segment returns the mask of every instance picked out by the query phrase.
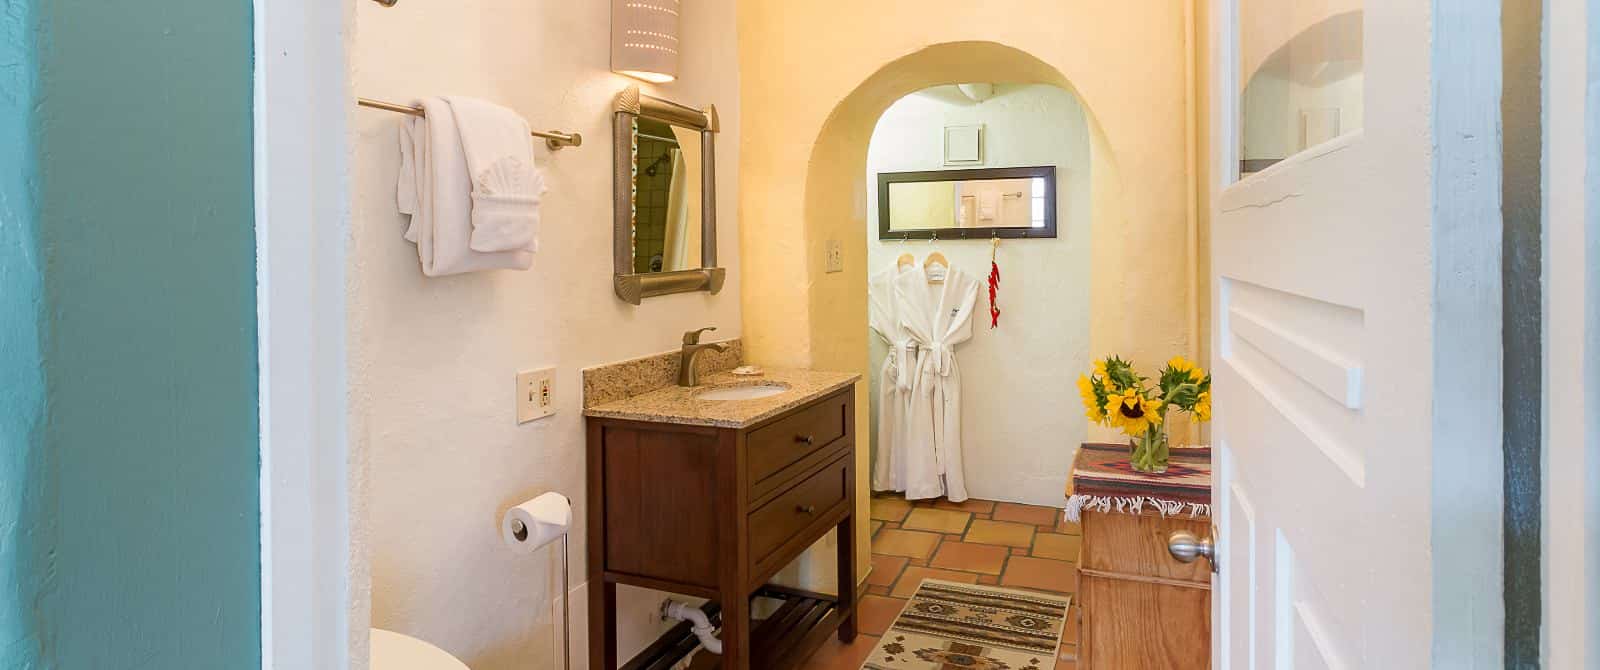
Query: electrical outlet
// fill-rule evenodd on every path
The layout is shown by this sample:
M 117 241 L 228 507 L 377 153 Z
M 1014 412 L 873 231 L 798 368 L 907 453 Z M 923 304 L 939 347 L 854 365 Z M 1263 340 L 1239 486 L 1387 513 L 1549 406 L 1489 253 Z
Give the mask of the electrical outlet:
M 838 240 L 831 239 L 826 241 L 825 245 L 826 253 L 826 273 L 837 273 L 844 271 L 844 265 L 842 255 L 842 243 Z
M 554 395 L 554 368 L 544 368 L 536 370 L 519 372 L 517 375 L 516 394 L 517 423 L 522 424 L 555 414 Z

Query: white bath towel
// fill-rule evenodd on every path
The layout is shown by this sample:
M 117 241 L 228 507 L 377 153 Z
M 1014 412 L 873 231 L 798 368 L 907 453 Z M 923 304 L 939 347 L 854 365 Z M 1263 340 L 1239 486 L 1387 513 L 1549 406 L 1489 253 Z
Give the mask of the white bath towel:
M 526 121 L 512 110 L 480 99 L 453 96 L 444 98 L 452 107 L 472 182 L 472 234 L 469 246 L 475 251 L 490 252 L 526 249 L 537 251 L 537 231 L 540 201 L 544 191 L 543 178 L 535 163 L 530 129 Z
M 475 251 L 472 247 L 473 180 L 469 176 L 467 160 L 452 106 L 443 99 L 435 97 L 422 100 L 425 116 L 408 120 L 400 136 L 402 161 L 397 192 L 399 211 L 412 217 L 404 238 L 417 244 L 423 272 L 428 276 L 439 276 L 494 269 L 528 270 L 532 261 L 532 245 L 508 250 L 488 252 Z

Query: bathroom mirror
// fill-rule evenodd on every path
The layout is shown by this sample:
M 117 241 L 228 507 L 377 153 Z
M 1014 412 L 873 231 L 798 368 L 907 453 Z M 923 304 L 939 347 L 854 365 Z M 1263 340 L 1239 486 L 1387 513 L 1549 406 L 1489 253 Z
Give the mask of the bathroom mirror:
M 1056 238 L 1056 168 L 1052 166 L 879 173 L 879 239 Z
M 720 128 L 714 106 L 701 110 L 641 94 L 637 87 L 630 87 L 618 95 L 614 116 L 614 285 L 617 297 L 636 306 L 646 297 L 693 291 L 720 292 L 726 272 L 717 266 L 716 239 L 714 137 Z

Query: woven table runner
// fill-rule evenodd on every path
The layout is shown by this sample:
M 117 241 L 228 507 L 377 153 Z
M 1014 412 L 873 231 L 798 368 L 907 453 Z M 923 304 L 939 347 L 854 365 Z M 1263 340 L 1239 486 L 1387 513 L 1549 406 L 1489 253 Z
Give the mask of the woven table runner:
M 1190 517 L 1209 516 L 1211 512 L 1211 448 L 1204 446 L 1171 448 L 1168 469 L 1165 473 L 1141 473 L 1133 469 L 1130 460 L 1130 448 L 1128 444 L 1083 443 L 1075 457 L 1071 481 L 1071 491 L 1065 511 L 1067 520 L 1077 524 L 1082 510 L 1139 514 L 1149 507 L 1164 517 L 1187 512 Z

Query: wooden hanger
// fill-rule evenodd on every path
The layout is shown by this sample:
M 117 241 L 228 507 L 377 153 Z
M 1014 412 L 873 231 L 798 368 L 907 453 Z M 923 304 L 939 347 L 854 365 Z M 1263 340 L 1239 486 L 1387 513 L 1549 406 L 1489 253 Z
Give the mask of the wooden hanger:
M 900 269 L 915 265 L 915 257 L 910 253 L 904 253 L 897 258 L 897 268 Z
M 943 283 L 950 270 L 950 264 L 947 259 L 941 252 L 933 251 L 928 255 L 923 264 L 924 270 L 928 275 L 928 282 L 934 284 Z M 944 272 L 936 275 L 931 268 L 936 265 L 944 267 Z
M 950 268 L 950 264 L 946 257 L 939 251 L 932 251 L 925 259 L 923 265 L 924 272 L 928 277 L 928 282 L 932 284 L 943 283 L 948 274 Z M 931 270 L 934 265 L 940 265 L 946 270 L 942 273 L 935 275 Z M 929 245 L 937 243 L 938 239 L 937 231 L 933 231 L 929 240 Z

